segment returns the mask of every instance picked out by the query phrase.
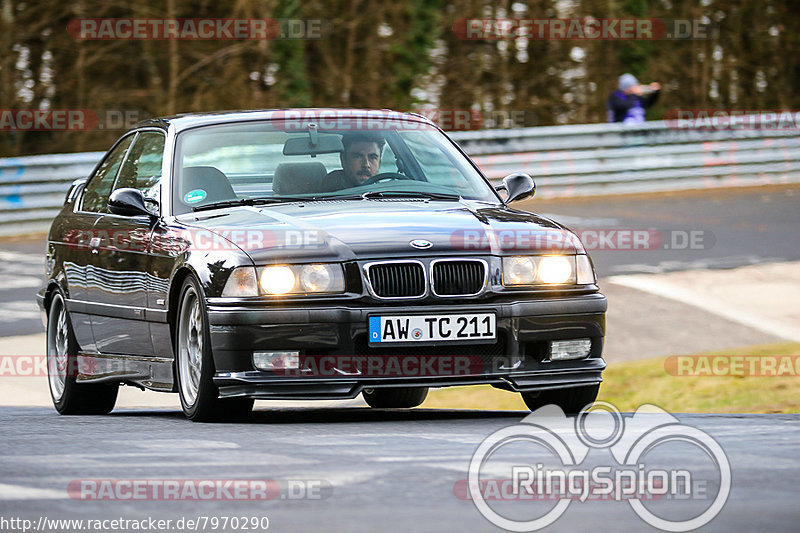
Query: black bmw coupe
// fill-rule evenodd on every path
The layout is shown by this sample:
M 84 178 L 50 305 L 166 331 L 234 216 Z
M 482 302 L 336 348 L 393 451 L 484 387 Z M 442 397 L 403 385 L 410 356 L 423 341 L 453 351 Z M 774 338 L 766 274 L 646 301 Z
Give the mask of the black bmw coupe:
M 534 194 L 534 181 L 525 174 L 511 174 L 496 188 L 448 136 L 423 116 L 379 110 L 298 109 L 181 115 L 142 122 L 115 143 L 88 178 L 74 182 L 48 234 L 45 283 L 37 296 L 46 323 L 49 385 L 55 407 L 61 414 L 102 414 L 112 411 L 120 383 L 179 395 L 184 412 L 191 420 L 214 420 L 247 414 L 256 399 L 349 399 L 361 394 L 370 407 L 407 408 L 422 404 L 430 387 L 485 384 L 520 393 L 531 410 L 552 402 L 573 413 L 595 400 L 601 380 L 606 300 L 599 291 L 592 263 L 575 234 L 556 222 L 509 205 Z

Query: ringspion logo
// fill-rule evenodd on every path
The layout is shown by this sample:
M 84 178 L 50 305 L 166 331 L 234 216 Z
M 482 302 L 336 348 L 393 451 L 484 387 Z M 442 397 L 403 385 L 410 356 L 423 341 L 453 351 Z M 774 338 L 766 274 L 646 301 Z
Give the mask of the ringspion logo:
M 627 502 L 634 513 L 651 526 L 671 532 L 691 531 L 707 524 L 719 514 L 726 502 L 731 488 L 731 467 L 724 450 L 710 435 L 696 428 L 683 424 L 675 417 L 656 406 L 642 405 L 632 417 L 624 418 L 616 407 L 606 402 L 597 402 L 586 407 L 575 418 L 568 418 L 558 406 L 548 405 L 533 412 L 518 424 L 499 429 L 481 442 L 469 463 L 468 479 L 457 482 L 453 488 L 456 497 L 471 499 L 482 516 L 495 526 L 511 531 L 536 531 L 556 523 L 571 504 L 600 500 Z M 681 465 L 671 465 L 655 453 L 677 445 L 681 451 Z M 596 450 L 612 456 L 605 462 L 586 464 L 587 455 Z M 498 501 L 526 502 L 524 506 L 511 515 L 508 508 L 491 504 Z M 687 509 L 688 499 L 694 504 Z

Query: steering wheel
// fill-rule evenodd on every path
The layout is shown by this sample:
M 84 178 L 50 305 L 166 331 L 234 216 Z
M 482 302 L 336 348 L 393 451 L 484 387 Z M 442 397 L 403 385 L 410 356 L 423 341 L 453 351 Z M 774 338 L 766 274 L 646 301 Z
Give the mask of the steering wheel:
M 371 185 L 379 182 L 385 180 L 415 180 L 412 177 L 402 174 L 395 172 L 383 172 L 375 175 L 361 183 L 362 186 L 367 185 Z

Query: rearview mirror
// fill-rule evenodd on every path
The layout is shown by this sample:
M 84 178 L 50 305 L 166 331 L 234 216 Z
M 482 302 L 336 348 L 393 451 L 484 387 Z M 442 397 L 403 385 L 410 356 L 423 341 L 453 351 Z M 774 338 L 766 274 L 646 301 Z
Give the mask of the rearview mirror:
M 534 181 L 530 175 L 521 172 L 508 175 L 504 177 L 500 186 L 496 187 L 496 190 L 505 190 L 507 193 L 507 197 L 504 202 L 506 204 L 516 201 L 525 199 L 534 196 L 536 188 Z
M 120 188 L 111 193 L 108 203 L 109 211 L 114 214 L 125 216 L 144 216 L 155 217 L 154 213 L 146 208 L 144 196 L 140 190 L 132 188 Z
M 283 155 L 310 155 L 314 157 L 319 154 L 338 153 L 343 151 L 343 146 L 340 136 L 333 134 L 319 134 L 312 137 L 298 137 L 287 139 L 283 148 Z

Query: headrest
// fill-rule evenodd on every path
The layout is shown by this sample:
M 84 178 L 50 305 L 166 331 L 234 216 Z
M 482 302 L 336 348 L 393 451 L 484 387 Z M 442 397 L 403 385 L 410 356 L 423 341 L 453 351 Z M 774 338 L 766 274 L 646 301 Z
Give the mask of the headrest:
M 312 194 L 321 192 L 322 188 L 322 182 L 325 178 L 327 174 L 325 166 L 320 162 L 309 162 L 307 163 L 281 163 L 276 168 L 273 180 L 273 190 L 276 194 L 283 195 Z
M 200 205 L 213 202 L 236 199 L 237 197 L 225 174 L 216 168 L 208 166 L 184 167 L 181 189 L 181 200 L 188 205 Z

